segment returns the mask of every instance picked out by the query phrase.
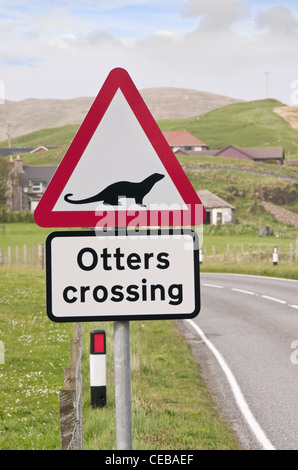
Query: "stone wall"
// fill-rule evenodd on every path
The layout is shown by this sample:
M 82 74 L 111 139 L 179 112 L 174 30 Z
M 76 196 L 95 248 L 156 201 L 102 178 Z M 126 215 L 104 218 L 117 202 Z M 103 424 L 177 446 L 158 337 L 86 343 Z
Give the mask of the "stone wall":
M 262 201 L 261 205 L 265 208 L 265 210 L 269 212 L 277 221 L 298 228 L 298 214 L 292 212 L 288 210 L 281 208 L 280 207 L 268 202 Z

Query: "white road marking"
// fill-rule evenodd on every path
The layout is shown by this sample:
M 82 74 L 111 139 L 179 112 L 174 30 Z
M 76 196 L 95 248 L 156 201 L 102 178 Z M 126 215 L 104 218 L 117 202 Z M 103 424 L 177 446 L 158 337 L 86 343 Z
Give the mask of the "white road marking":
M 253 292 L 249 291 L 235 288 L 231 288 L 231 290 L 238 292 L 247 294 L 252 295 L 257 295 Z
M 214 346 L 207 338 L 201 329 L 191 320 L 187 320 L 196 331 L 215 356 L 222 369 L 225 374 L 230 385 L 236 401 L 243 415 L 255 436 L 264 449 L 265 450 L 275 450 L 275 448 L 267 437 L 262 429 L 252 414 L 246 401 L 234 376 L 223 358 L 219 352 Z
M 204 286 L 218 288 L 223 288 L 223 286 L 210 284 L 203 283 L 202 285 Z
M 287 302 L 283 300 L 282 300 L 272 297 L 264 295 L 262 295 L 263 298 L 271 300 L 282 304 L 286 304 Z
M 269 296 L 265 295 L 261 295 L 262 298 L 274 301 L 281 304 L 287 304 L 287 302 L 283 300 L 279 299 Z M 250 295 L 254 295 L 259 296 L 255 292 L 249 291 L 242 289 L 235 288 L 231 288 L 232 291 L 238 292 Z M 202 283 L 202 286 L 211 287 L 220 289 L 224 288 L 224 286 L 213 284 Z M 289 304 L 287 305 L 293 308 L 298 309 L 298 306 L 296 305 L 291 305 Z

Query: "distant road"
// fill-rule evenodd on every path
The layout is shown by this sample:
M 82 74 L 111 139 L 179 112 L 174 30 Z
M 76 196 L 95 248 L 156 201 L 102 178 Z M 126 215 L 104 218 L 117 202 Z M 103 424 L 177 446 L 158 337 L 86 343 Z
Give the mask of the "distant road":
M 194 347 L 207 382 L 216 396 L 216 400 L 230 418 L 245 447 L 249 449 L 265 448 L 269 449 L 298 450 L 298 281 L 290 281 L 263 277 L 228 274 L 217 274 L 201 273 L 201 311 L 194 320 L 183 322 L 186 326 L 191 343 Z
M 243 172 L 257 174 L 265 175 L 284 179 L 294 180 L 298 180 L 298 177 L 294 177 L 268 172 L 238 168 L 232 167 L 219 167 L 215 166 L 209 167 L 199 166 L 184 166 L 183 164 L 183 169 L 186 171 L 197 171 L 222 170 Z

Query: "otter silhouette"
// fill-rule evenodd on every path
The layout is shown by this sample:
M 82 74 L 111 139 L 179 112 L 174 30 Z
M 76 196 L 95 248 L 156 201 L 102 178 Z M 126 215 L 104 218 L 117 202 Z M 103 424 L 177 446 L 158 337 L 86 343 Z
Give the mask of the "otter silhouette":
M 104 204 L 114 205 L 118 205 L 118 198 L 120 197 L 133 198 L 137 204 L 144 206 L 143 201 L 144 197 L 149 193 L 154 185 L 165 176 L 158 173 L 154 173 L 140 182 L 136 182 L 122 181 L 114 183 L 108 186 L 97 194 L 88 198 L 77 200 L 69 199 L 74 194 L 69 193 L 64 196 L 65 201 L 72 204 L 87 204 L 89 203 L 103 201 Z

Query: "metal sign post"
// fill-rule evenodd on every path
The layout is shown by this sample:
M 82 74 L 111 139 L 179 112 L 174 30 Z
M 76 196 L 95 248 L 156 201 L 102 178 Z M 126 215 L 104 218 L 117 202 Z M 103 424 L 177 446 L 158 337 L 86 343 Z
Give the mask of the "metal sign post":
M 129 321 L 116 321 L 114 324 L 114 355 L 115 377 L 115 393 L 116 415 L 116 441 L 118 450 L 132 450 L 132 423 L 131 400 L 131 380 L 130 357 L 130 340 Z

